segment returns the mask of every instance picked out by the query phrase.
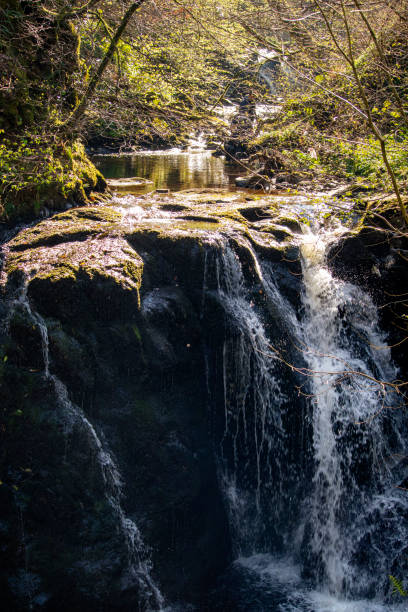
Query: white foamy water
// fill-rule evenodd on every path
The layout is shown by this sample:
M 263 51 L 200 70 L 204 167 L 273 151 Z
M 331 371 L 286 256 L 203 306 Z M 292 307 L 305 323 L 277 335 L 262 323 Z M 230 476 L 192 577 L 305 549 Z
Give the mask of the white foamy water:
M 198 153 L 202 154 L 206 149 L 207 142 L 205 136 L 203 132 L 199 132 L 198 134 L 194 133 L 191 133 L 187 145 L 187 153 Z
M 291 557 L 276 557 L 266 554 L 258 554 L 250 557 L 240 557 L 234 564 L 237 569 L 253 579 L 253 587 L 259 594 L 259 599 L 255 599 L 264 603 L 258 603 L 256 609 L 277 612 L 401 612 L 407 609 L 403 602 L 397 603 L 385 604 L 380 601 L 364 599 L 346 600 L 328 593 L 316 590 L 306 584 L 301 575 L 301 567 L 293 563 Z
M 232 455 L 232 461 L 225 463 L 222 479 L 222 484 L 228 503 L 237 552 L 254 548 L 261 529 L 261 495 L 270 476 L 270 459 L 279 468 L 279 455 L 270 456 L 274 445 L 274 432 L 282 433 L 282 425 L 279 411 L 273 408 L 285 399 L 274 370 L 277 362 L 270 353 L 268 337 L 254 303 L 248 297 L 244 276 L 239 258 L 225 239 L 221 239 L 216 264 L 218 296 L 236 333 L 225 340 L 223 348 L 223 374 L 225 423 L 224 440 Z M 252 260 L 255 272 L 261 281 L 262 273 L 254 252 L 248 243 L 247 251 Z M 243 488 L 243 481 L 252 481 L 253 490 L 249 491 Z M 248 457 L 245 467 L 241 464 L 243 453 Z
M 313 491 L 307 503 L 309 512 L 308 525 L 312 532 L 310 544 L 322 574 L 320 579 L 333 595 L 349 595 L 378 587 L 378 578 L 372 577 L 353 561 L 370 528 L 370 509 L 378 508 L 378 493 L 388 496 L 387 513 L 399 515 L 403 496 L 399 497 L 398 504 L 393 503 L 396 482 L 392 478 L 392 462 L 388 458 L 403 449 L 397 423 L 393 423 L 392 407 L 396 401 L 395 395 L 377 381 L 393 381 L 397 375 L 384 335 L 380 332 L 377 309 L 369 296 L 358 287 L 335 278 L 325 266 L 325 248 L 332 237 L 327 233 L 314 234 L 307 230 L 302 248 L 304 289 L 303 354 L 308 366 L 313 417 L 313 442 L 316 467 L 313 482 Z M 387 576 L 387 562 L 384 558 L 376 561 L 383 571 L 382 584 Z M 393 443 L 387 438 L 385 428 L 394 427 Z M 398 529 L 393 538 L 398 547 Z M 370 553 L 375 554 L 375 546 Z
M 245 282 L 237 255 L 225 245 L 219 264 L 219 292 L 224 309 L 239 331 L 224 343 L 223 362 L 225 423 L 224 439 L 233 446 L 234 463 L 223 474 L 223 485 L 241 555 L 235 564 L 252 576 L 253 601 L 261 601 L 256 610 L 276 609 L 282 612 L 388 612 L 403 610 L 403 603 L 384 604 L 385 595 L 391 592 L 389 576 L 404 566 L 407 544 L 408 495 L 396 487 L 404 476 L 405 434 L 404 414 L 398 407 L 402 400 L 391 386 L 398 374 L 379 321 L 378 309 L 369 295 L 360 288 L 334 277 L 325 261 L 327 246 L 345 231 L 340 225 L 329 231 L 317 223 L 305 226 L 301 247 L 303 287 L 300 313 L 289 303 L 276 282 L 274 265 L 258 262 L 254 266 L 256 278 L 268 297 L 274 324 L 295 343 L 299 361 L 291 366 L 300 375 L 299 395 L 309 407 L 309 416 L 304 416 L 307 444 L 311 459 L 310 472 L 303 473 L 301 457 L 294 457 L 290 448 L 290 438 L 299 434 L 294 431 L 281 435 L 285 393 L 285 375 L 276 365 L 278 353 L 272 352 L 264 321 L 254 304 L 250 286 Z M 260 539 L 255 525 L 265 525 L 265 509 L 278 518 L 290 514 L 292 505 L 298 506 L 299 514 L 297 527 L 280 521 L 280 532 L 269 540 L 265 529 Z M 291 462 L 306 485 L 297 500 L 289 497 L 279 472 Z M 259 514 L 256 518 L 248 510 L 251 506 L 251 456 L 255 456 L 256 497 Z M 277 538 L 287 557 L 272 555 Z M 293 399 L 292 412 L 300 408 Z M 405 582 L 402 569 L 397 578 Z M 263 501 L 268 498 L 273 503 L 268 507 Z M 253 428 L 253 422 L 261 423 L 261 427 Z M 274 519 L 266 527 L 273 528 Z

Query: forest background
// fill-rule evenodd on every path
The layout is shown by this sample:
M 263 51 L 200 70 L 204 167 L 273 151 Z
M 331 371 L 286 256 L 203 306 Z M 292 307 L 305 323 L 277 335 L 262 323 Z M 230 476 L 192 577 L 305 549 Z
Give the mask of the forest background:
M 408 183 L 408 4 L 403 0 L 196 0 L 74 0 L 0 0 L 0 218 L 7 222 L 40 213 L 44 206 L 50 210 L 94 200 L 107 184 L 88 158 L 86 150 L 100 145 L 115 150 L 126 148 L 158 148 L 185 144 L 191 130 L 203 130 L 216 135 L 220 141 L 228 139 L 228 126 L 217 112 L 223 104 L 239 103 L 249 95 L 252 102 L 276 103 L 279 99 L 279 112 L 242 133 L 240 138 L 250 165 L 267 180 L 278 172 L 289 174 L 293 180 L 334 178 L 348 185 L 348 194 L 377 193 L 377 200 L 397 208 L 406 224 L 405 195 Z M 263 86 L 258 75 L 266 64 L 273 72 L 274 88 Z

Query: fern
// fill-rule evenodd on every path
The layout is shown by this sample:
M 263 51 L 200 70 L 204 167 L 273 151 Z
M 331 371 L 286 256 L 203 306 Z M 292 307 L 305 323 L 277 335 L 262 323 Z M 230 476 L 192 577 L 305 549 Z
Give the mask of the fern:
M 398 579 L 391 575 L 389 575 L 389 578 L 393 586 L 393 589 L 392 594 L 400 593 L 399 594 L 404 597 L 408 595 L 408 593 L 404 589 L 401 582 Z

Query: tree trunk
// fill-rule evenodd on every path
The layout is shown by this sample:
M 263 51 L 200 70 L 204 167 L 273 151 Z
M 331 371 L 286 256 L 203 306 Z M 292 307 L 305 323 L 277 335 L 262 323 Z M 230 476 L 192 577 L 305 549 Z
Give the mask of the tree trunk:
M 87 89 L 78 105 L 64 124 L 66 126 L 74 124 L 84 113 L 88 103 L 94 93 L 97 86 L 101 79 L 103 74 L 113 55 L 116 49 L 120 39 L 129 22 L 136 11 L 146 0 L 138 0 L 132 3 L 124 15 L 120 24 L 111 40 L 109 47 L 97 70 L 91 79 Z

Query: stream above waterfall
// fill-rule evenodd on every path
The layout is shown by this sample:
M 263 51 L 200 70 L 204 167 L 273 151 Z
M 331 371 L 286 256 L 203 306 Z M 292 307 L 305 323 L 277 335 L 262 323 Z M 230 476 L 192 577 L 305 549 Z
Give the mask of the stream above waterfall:
M 212 151 L 207 151 L 199 140 L 197 145 L 192 144 L 188 149 L 174 149 L 158 151 L 140 151 L 136 153 L 95 155 L 93 159 L 96 166 L 107 179 L 138 177 L 144 178 L 153 182 L 152 189 L 168 189 L 175 191 L 186 189 L 215 188 L 226 188 L 230 189 L 235 187 L 235 177 L 242 175 L 246 171 L 240 164 L 226 161 L 224 157 L 215 157 Z
M 191 135 L 185 148 L 178 148 L 158 150 L 141 150 L 129 153 L 106 153 L 93 155 L 92 159 L 95 165 L 107 179 L 112 179 L 136 177 L 147 179 L 153 182 L 152 189 L 169 189 L 173 191 L 189 189 L 212 188 L 225 188 L 230 189 L 235 187 L 235 178 L 245 174 L 251 170 L 245 162 L 241 163 L 236 160 L 214 155 L 214 150 L 207 149 L 206 137 L 200 133 Z M 256 115 L 261 119 L 273 116 L 280 107 L 263 104 L 256 104 Z M 239 108 L 235 105 L 220 107 L 218 115 L 228 123 Z

